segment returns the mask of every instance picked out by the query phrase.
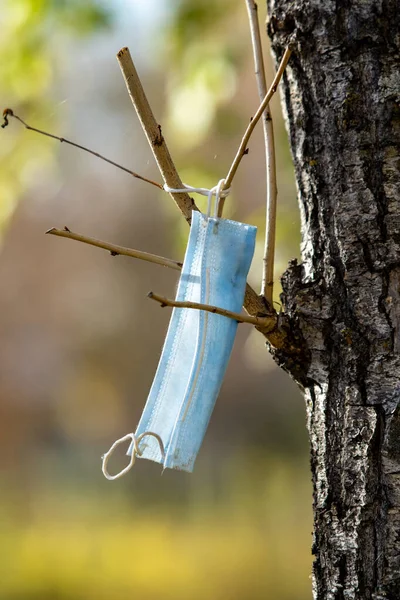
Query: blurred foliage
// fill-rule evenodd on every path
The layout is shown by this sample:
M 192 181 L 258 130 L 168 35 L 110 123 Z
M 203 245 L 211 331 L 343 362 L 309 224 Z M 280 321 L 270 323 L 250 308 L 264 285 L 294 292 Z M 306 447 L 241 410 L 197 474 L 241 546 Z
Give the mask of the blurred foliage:
M 7 0 L 2 0 L 0 22 L 0 89 L 7 90 L 7 97 L 1 96 L 2 108 L 10 107 L 28 122 L 34 114 L 34 126 L 41 127 L 45 114 L 53 113 L 52 97 L 52 87 L 56 81 L 65 41 L 72 37 L 84 36 L 109 26 L 111 22 L 111 13 L 95 0 Z M 27 180 L 34 178 L 53 155 L 55 148 L 49 149 L 44 138 L 28 136 L 18 123 L 11 121 L 9 128 L 1 130 L 0 163 L 0 234 L 14 210 Z M 47 115 L 45 122 L 47 127 L 51 126 L 51 119 Z
M 178 0 L 175 4 L 175 10 L 174 19 L 169 30 L 169 37 L 171 42 L 172 56 L 177 65 L 183 61 L 185 53 L 194 40 L 198 40 L 205 33 L 208 37 L 211 32 L 218 33 L 217 37 L 219 38 L 221 33 L 221 24 L 224 24 L 224 30 L 227 16 L 237 3 L 230 0 L 221 0 L 217 3 L 212 0 L 199 0 L 195 3 L 191 0 Z
M 218 108 L 227 104 L 236 91 L 237 81 L 237 68 L 243 58 L 243 44 L 238 37 L 234 35 L 236 18 L 243 6 L 232 0 L 221 0 L 217 3 L 211 0 L 199 0 L 195 3 L 191 0 L 181 0 L 176 4 L 174 17 L 166 37 L 169 74 L 168 81 L 168 99 L 167 116 L 173 132 L 179 137 L 180 145 L 184 148 L 191 148 L 203 142 L 216 116 Z
M 304 600 L 309 598 L 309 573 L 311 558 L 303 550 L 304 538 L 310 535 L 309 490 L 305 482 L 306 463 L 291 464 L 275 458 L 268 464 L 255 458 L 252 462 L 234 464 L 224 482 L 224 492 L 217 503 L 211 501 L 198 489 L 188 512 L 173 505 L 155 508 L 135 505 L 133 511 L 131 501 L 126 495 L 110 505 L 110 487 L 102 504 L 91 491 L 72 494 L 64 488 L 60 497 L 53 489 L 37 497 L 33 517 L 28 525 L 19 519 L 9 519 L 7 527 L 0 526 L 3 541 L 2 574 L 0 597 L 9 600 L 100 600 L 104 599 L 122 600 L 143 595 L 150 600 L 161 598 L 168 600 L 201 600 L 208 598 L 215 600 L 235 600 L 271 598 L 278 600 Z

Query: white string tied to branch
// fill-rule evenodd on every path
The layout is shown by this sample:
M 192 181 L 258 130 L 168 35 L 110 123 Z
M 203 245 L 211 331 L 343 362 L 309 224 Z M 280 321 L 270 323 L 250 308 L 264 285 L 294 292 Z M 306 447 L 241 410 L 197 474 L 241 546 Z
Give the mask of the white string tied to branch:
M 163 189 L 168 193 L 197 193 L 207 197 L 208 199 L 207 214 L 207 218 L 210 218 L 211 212 L 212 196 L 214 196 L 215 194 L 216 200 L 214 213 L 214 217 L 217 218 L 218 214 L 219 200 L 228 196 L 231 190 L 231 188 L 222 189 L 225 183 L 225 179 L 221 179 L 218 184 L 211 188 L 194 187 L 183 183 L 184 188 L 172 188 L 165 184 L 164 183 Z

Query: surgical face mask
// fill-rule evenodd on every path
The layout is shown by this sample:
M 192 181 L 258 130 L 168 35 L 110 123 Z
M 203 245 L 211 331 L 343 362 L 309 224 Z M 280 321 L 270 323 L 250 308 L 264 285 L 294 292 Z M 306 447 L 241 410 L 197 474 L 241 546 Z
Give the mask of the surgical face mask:
M 174 308 L 156 374 L 141 418 L 135 434 L 129 434 L 120 440 L 133 439 L 128 451 L 133 463 L 135 455 L 161 463 L 163 467 L 182 470 L 191 472 L 206 431 L 224 376 L 232 349 L 238 323 L 233 319 L 201 310 L 185 308 Z M 256 228 L 239 222 L 208 216 L 196 211 L 193 215 L 189 239 L 175 300 L 201 303 L 215 306 L 239 313 L 243 303 L 247 276 L 255 248 Z M 103 462 L 103 473 L 110 479 L 118 477 L 128 469 L 115 476 L 109 476 Z M 105 456 L 105 464 L 115 444 Z

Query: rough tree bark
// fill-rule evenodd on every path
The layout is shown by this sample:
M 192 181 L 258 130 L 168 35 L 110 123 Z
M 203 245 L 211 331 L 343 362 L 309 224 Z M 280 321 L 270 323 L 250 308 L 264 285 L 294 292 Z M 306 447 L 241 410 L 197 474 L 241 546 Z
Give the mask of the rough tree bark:
M 292 263 L 283 278 L 285 310 L 293 327 L 300 328 L 309 354 L 302 382 L 305 392 L 314 494 L 313 590 L 316 600 L 353 599 L 400 600 L 400 372 L 400 6 L 398 0 L 268 0 L 268 31 L 277 60 L 290 39 L 294 46 L 283 88 L 283 97 L 297 179 L 302 223 L 302 265 Z

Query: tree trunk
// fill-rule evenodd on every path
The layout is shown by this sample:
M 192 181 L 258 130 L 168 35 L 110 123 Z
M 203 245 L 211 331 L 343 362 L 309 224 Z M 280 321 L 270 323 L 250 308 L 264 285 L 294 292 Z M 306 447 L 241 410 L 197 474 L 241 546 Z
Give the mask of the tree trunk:
M 314 495 L 313 591 L 315 600 L 352 599 L 400 599 L 400 346 L 400 6 L 397 0 L 268 0 L 268 30 L 277 60 L 290 40 L 294 47 L 283 85 L 283 97 L 297 179 L 302 226 L 302 265 L 292 263 L 283 278 L 283 302 L 292 326 L 301 329 L 309 355 L 306 380 L 301 381 L 305 391 Z

